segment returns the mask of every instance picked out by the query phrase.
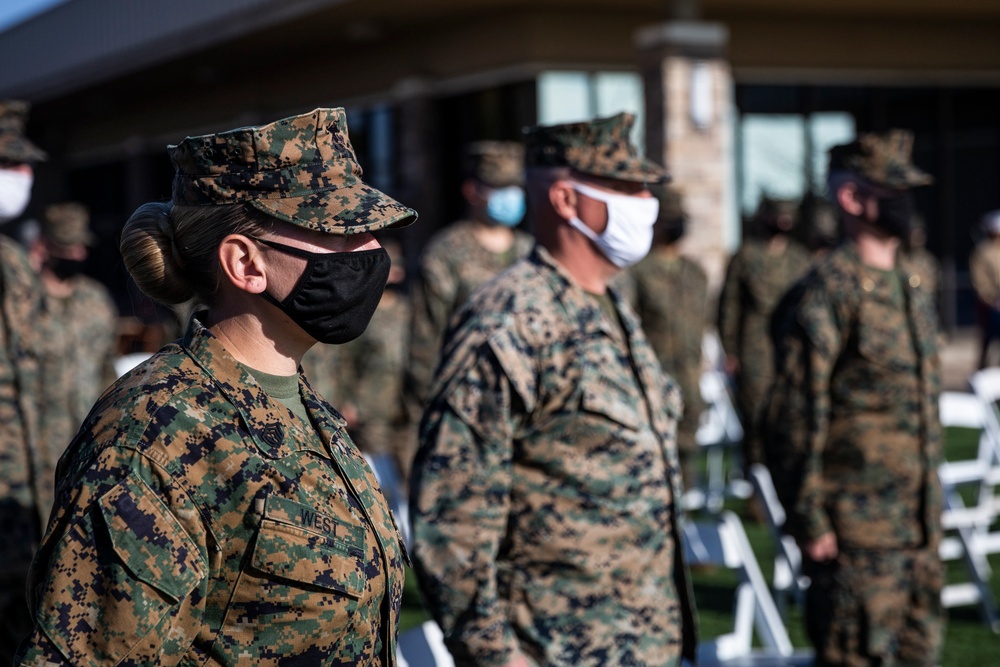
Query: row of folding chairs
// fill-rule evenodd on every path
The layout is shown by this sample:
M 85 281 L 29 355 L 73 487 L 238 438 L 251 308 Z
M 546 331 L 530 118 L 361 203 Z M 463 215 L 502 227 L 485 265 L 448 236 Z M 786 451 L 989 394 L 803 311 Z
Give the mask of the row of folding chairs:
M 1000 633 L 1000 615 L 990 584 L 992 569 L 988 559 L 990 555 L 1000 553 L 1000 496 L 996 493 L 1000 482 L 1000 414 L 997 403 L 1000 399 L 1000 368 L 990 368 L 973 373 L 969 382 L 973 393 L 945 392 L 941 395 L 940 414 L 942 427 L 971 429 L 979 434 L 976 456 L 963 460 L 947 460 L 939 469 L 944 505 L 942 523 L 945 533 L 940 552 L 944 561 L 962 560 L 967 576 L 965 580 L 947 585 L 941 596 L 945 607 L 977 605 L 984 622 L 996 632 Z

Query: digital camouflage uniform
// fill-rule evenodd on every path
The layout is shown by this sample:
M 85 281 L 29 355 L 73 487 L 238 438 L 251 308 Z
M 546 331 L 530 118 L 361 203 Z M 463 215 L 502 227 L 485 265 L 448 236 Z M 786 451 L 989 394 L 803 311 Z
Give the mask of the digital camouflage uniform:
M 908 275 L 917 277 L 920 281 L 919 285 L 935 300 L 940 276 L 940 267 L 937 258 L 929 251 L 924 248 L 916 248 L 899 254 L 899 261 L 907 267 Z
M 419 274 L 413 294 L 413 317 L 409 357 L 409 383 L 417 401 L 423 405 L 431 385 L 444 333 L 453 314 L 475 290 L 529 252 L 534 242 L 529 234 L 514 228 L 514 244 L 507 252 L 495 253 L 483 247 L 473 234 L 481 223 L 471 220 L 459 220 L 437 233 L 426 246 L 421 257 Z M 501 187 L 523 184 L 523 147 L 509 142 L 474 142 L 467 149 L 465 158 L 468 177 L 489 187 Z
M 215 664 L 394 665 L 405 555 L 393 518 L 372 473 L 346 433 L 343 418 L 300 377 L 297 385 L 308 423 L 270 396 L 195 317 L 185 336 L 127 374 L 103 395 L 59 464 L 57 502 L 46 535 L 32 565 L 29 598 L 35 630 L 21 647 L 18 664 L 130 665 Z M 321 109 L 267 125 L 190 138 L 168 149 L 176 169 L 172 198 L 175 205 L 208 205 L 243 202 L 291 224 L 334 234 L 349 234 L 411 223 L 417 213 L 364 184 L 348 138 L 344 109 Z
M 538 665 L 674 665 L 694 650 L 693 612 L 678 533 L 679 476 L 675 437 L 681 402 L 676 384 L 663 374 L 634 314 L 615 292 L 608 292 L 619 323 L 614 323 L 597 298 L 584 292 L 543 247 L 539 247 L 476 293 L 457 314 L 442 349 L 442 361 L 423 422 L 410 488 L 415 568 L 426 601 L 457 664 L 498 667 L 519 654 Z M 622 116 L 585 123 L 536 129 L 528 139 L 528 165 L 549 166 L 561 159 L 589 172 L 627 180 L 663 180 L 663 171 L 637 159 L 627 140 L 632 117 Z M 533 158 L 531 149 L 553 149 Z M 601 151 L 595 165 L 587 161 Z
M 347 353 L 344 345 L 316 344 L 304 356 L 302 362 L 302 370 L 309 378 L 314 389 L 332 405 L 344 410 L 344 395 L 350 391 L 350 374 L 347 367 Z
M 65 298 L 46 296 L 45 300 L 49 331 L 46 347 L 50 350 L 44 357 L 42 365 L 44 410 L 46 417 L 42 424 L 43 437 L 59 450 L 69 444 L 100 394 L 117 378 L 114 367 L 117 338 L 117 311 L 105 287 L 95 280 L 81 275 L 73 278 L 73 293 Z
M 708 284 L 706 274 L 697 263 L 685 257 L 660 253 L 654 248 L 650 254 L 631 269 L 636 294 L 635 299 L 636 309 L 644 331 L 664 370 L 677 381 L 682 393 L 684 408 L 677 435 L 679 453 L 685 484 L 690 487 L 695 481 L 694 464 L 698 450 L 696 434 L 704 405 L 700 390 L 702 344 L 707 318 Z
M 25 617 L 24 587 L 29 564 L 41 537 L 52 504 L 54 469 L 63 444 L 57 449 L 41 438 L 41 365 L 45 354 L 40 345 L 47 338 L 38 327 L 44 312 L 41 288 L 26 256 L 17 244 L 5 236 L 0 236 L 0 269 L 2 277 L 2 326 L 0 330 L 0 617 L 6 621 L 0 624 L 0 657 L 10 657 L 27 626 L 14 622 Z
M 285 407 L 270 398 L 196 318 L 183 342 L 172 344 L 124 377 L 102 399 L 60 464 L 57 509 L 32 568 L 30 595 L 36 626 L 18 664 L 70 663 L 79 665 L 218 664 L 280 665 L 297 656 L 311 664 L 394 665 L 398 614 L 402 596 L 404 552 L 391 515 L 373 476 L 344 429 L 341 416 L 302 379 L 300 393 L 312 423 L 304 424 Z
M 44 370 L 46 389 L 56 391 L 55 396 L 46 398 L 56 403 L 50 413 L 56 412 L 67 416 L 69 431 L 57 438 L 64 445 L 68 444 L 99 396 L 117 377 L 114 364 L 117 354 L 117 310 L 109 292 L 101 283 L 81 273 L 59 276 L 54 269 L 43 265 L 43 286 L 47 278 L 57 277 L 68 293 L 66 297 L 48 291 L 45 299 L 47 316 L 53 330 L 59 332 L 57 344 L 63 347 L 52 355 Z M 85 206 L 76 202 L 65 202 L 48 206 L 41 224 L 41 242 L 50 254 L 55 249 L 85 248 L 95 243 L 89 227 L 90 216 Z
M 42 321 L 43 305 L 41 287 L 25 253 L 8 237 L 0 235 L 0 662 L 8 665 L 19 640 L 27 632 L 24 587 L 28 566 L 45 524 L 52 501 L 52 474 L 58 454 L 40 438 L 40 364 L 44 352 L 40 344 L 47 338 Z M 7 165 L 32 164 L 46 159 L 46 154 L 26 138 L 24 131 L 29 105 L 20 101 L 1 101 L 0 106 L 0 161 Z
M 778 376 L 763 414 L 762 433 L 767 441 L 768 464 L 787 514 L 786 530 L 804 545 L 832 531 L 840 553 L 832 562 L 803 564 L 812 579 L 807 606 L 807 625 L 817 652 L 817 665 L 935 664 L 942 636 L 940 597 L 942 570 L 937 551 L 940 540 L 941 493 L 936 473 L 942 455 L 938 405 L 940 382 L 936 318 L 931 296 L 919 276 L 899 263 L 892 272 L 865 267 L 853 243 L 847 243 L 832 252 L 783 302 L 774 320 Z
M 392 292 L 384 295 L 366 331 L 357 339 L 346 345 L 353 381 L 350 388 L 350 399 L 357 410 L 359 422 L 354 436 L 362 451 L 378 454 L 391 454 L 404 475 L 408 471 L 416 445 L 415 427 L 410 426 L 403 401 L 403 384 L 406 368 L 411 310 L 408 298 L 400 292 Z
M 770 253 L 767 240 L 747 239 L 730 261 L 719 297 L 718 310 L 718 329 L 724 354 L 737 356 L 740 366 L 735 379 L 737 404 L 744 427 L 744 466 L 763 461 L 762 444 L 754 432 L 754 420 L 773 378 L 774 357 L 768 334 L 769 319 L 779 301 L 792 284 L 806 273 L 810 265 L 809 255 L 802 247 L 790 239 L 782 254 Z
M 422 446 L 415 464 L 413 500 L 414 558 L 423 589 L 458 664 L 503 665 L 517 646 L 542 665 L 671 664 L 681 653 L 682 627 L 690 627 L 681 554 L 676 548 L 679 483 L 674 440 L 681 405 L 677 385 L 665 378 L 631 311 L 616 301 L 627 339 L 606 318 L 598 304 L 559 270 L 546 251 L 538 249 L 481 292 L 461 311 L 460 324 L 445 343 L 445 357 L 421 431 Z

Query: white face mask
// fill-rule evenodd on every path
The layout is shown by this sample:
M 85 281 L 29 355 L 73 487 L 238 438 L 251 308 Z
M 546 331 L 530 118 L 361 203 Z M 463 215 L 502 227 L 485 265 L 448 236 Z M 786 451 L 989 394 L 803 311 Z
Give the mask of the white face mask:
M 21 215 L 29 203 L 33 181 L 33 174 L 29 171 L 22 171 L 7 169 L 0 169 L 0 223 L 9 221 Z
M 621 269 L 636 263 L 648 254 L 653 238 L 653 226 L 658 216 L 659 202 L 655 197 L 644 197 L 606 192 L 580 183 L 573 182 L 572 186 L 577 192 L 604 203 L 607 207 L 608 221 L 605 229 L 599 236 L 576 216 L 568 220 L 569 224 L 592 240 L 609 260 Z

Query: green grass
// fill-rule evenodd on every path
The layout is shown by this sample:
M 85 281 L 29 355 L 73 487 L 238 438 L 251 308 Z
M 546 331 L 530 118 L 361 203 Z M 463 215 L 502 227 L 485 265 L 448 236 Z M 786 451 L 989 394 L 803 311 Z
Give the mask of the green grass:
M 942 663 L 942 667 L 985 667 L 1000 663 L 1000 635 L 993 634 L 981 621 L 977 606 L 949 609 Z M 736 575 L 724 569 L 693 571 L 692 576 L 699 619 L 699 636 L 708 639 L 732 631 L 734 595 L 737 579 Z M 726 506 L 740 514 L 753 549 L 766 579 L 771 580 L 774 555 L 773 543 L 767 528 L 747 516 L 746 503 L 734 500 Z M 402 631 L 420 624 L 429 617 L 421 605 L 419 592 L 412 572 L 408 570 L 400 627 Z M 949 461 L 975 457 L 979 435 L 967 429 L 948 429 L 946 436 L 946 453 Z M 794 605 L 789 605 L 786 621 L 791 641 L 796 648 L 809 647 L 800 610 Z M 995 597 L 1000 601 L 1000 554 L 989 557 L 994 572 L 991 582 Z M 948 582 L 966 580 L 964 566 L 959 560 L 947 563 Z M 971 490 L 966 496 L 966 502 L 971 501 Z

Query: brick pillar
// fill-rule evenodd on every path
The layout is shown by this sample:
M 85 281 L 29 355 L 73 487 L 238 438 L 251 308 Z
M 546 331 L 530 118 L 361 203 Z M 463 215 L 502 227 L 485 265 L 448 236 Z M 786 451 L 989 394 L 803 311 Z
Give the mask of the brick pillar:
M 703 264 L 713 289 L 721 284 L 727 259 L 739 236 L 735 205 L 733 132 L 732 75 L 726 56 L 728 32 L 723 24 L 692 21 L 670 21 L 639 30 L 635 37 L 644 84 L 646 109 L 646 149 L 648 157 L 665 165 L 673 176 L 673 183 L 682 193 L 690 219 L 684 250 Z

